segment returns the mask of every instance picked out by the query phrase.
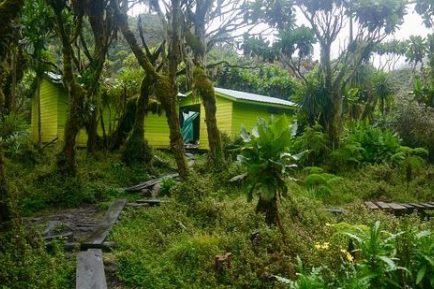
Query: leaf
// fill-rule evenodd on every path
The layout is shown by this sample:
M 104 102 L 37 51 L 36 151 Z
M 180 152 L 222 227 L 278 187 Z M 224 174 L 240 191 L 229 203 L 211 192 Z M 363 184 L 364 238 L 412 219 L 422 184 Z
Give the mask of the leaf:
M 426 271 L 427 267 L 425 266 L 423 266 L 423 267 L 419 269 L 417 274 L 416 281 L 416 285 L 418 285 L 422 280 L 426 273 Z
M 384 262 L 389 266 L 389 271 L 397 270 L 396 269 L 396 265 L 394 261 L 390 258 L 386 256 L 379 256 L 378 258 Z
M 251 140 L 250 136 L 247 131 L 245 127 L 241 127 L 240 135 L 243 141 L 246 142 L 250 142 Z
M 273 277 L 278 281 L 285 284 L 290 284 L 292 283 L 291 280 L 286 278 L 275 275 L 270 275 Z
M 244 179 L 248 176 L 248 173 L 244 173 L 239 175 L 238 175 L 230 179 L 229 182 L 236 182 L 240 181 Z

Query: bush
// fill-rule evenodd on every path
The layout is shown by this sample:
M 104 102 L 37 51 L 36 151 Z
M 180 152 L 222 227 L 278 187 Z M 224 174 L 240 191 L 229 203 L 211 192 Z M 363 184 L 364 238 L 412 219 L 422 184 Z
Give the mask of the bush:
M 0 121 L 0 145 L 3 147 L 6 157 L 26 164 L 33 164 L 37 163 L 40 159 L 40 152 L 36 151 L 33 145 L 31 138 L 28 131 L 29 129 L 28 125 L 23 119 L 18 116 L 12 114 L 4 117 Z
M 429 153 L 429 158 L 432 163 L 434 160 L 434 109 L 414 102 L 405 102 L 398 107 L 395 119 L 392 123 L 393 126 L 403 140 L 403 144 L 412 147 L 424 147 L 428 149 Z
M 177 182 L 172 178 L 163 178 L 160 184 L 160 195 L 165 196 L 169 196 L 171 195 L 172 191 L 177 184 Z
M 400 141 L 396 134 L 395 134 L 389 130 L 371 126 L 367 123 L 362 122 L 350 127 L 343 138 L 340 148 L 332 152 L 329 162 L 332 168 L 337 171 L 356 167 L 362 164 L 370 163 L 370 164 L 390 161 L 392 157 L 400 147 Z
M 0 283 L 2 289 L 32 289 L 49 288 L 58 289 L 73 288 L 74 272 L 75 266 L 74 262 L 66 258 L 63 253 L 61 245 L 55 246 L 52 254 L 47 254 L 42 238 L 32 231 L 24 233 L 20 227 L 14 226 L 13 230 L 3 235 L 0 239 Z

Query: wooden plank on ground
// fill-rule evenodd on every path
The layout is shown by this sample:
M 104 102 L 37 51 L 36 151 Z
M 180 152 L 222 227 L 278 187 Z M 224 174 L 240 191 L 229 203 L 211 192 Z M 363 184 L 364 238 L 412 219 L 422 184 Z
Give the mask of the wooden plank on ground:
M 369 201 L 365 202 L 366 207 L 369 209 L 374 210 L 379 209 L 379 207 L 375 204 L 372 202 L 367 202 Z
M 413 206 L 417 209 L 424 209 L 424 207 L 419 204 L 415 203 L 408 203 Z
M 176 174 L 172 174 L 164 176 L 154 179 L 143 182 L 134 186 L 133 186 L 126 188 L 125 189 L 126 192 L 135 192 L 140 191 L 144 189 L 150 188 L 159 183 L 164 179 L 167 178 L 175 178 L 179 176 L 179 175 L 177 172 Z
M 382 202 L 378 202 L 375 204 L 377 204 L 379 208 L 386 210 L 390 210 L 391 208 L 389 205 L 389 204 Z
M 406 207 L 403 206 L 396 203 L 388 203 L 389 206 L 394 210 L 406 210 Z
M 120 213 L 128 201 L 124 199 L 120 199 L 113 202 L 107 211 L 102 220 L 95 230 L 91 235 L 82 245 L 89 246 L 97 244 L 102 244 L 107 237 L 112 227 L 119 217 Z
M 403 206 L 408 209 L 411 210 L 415 209 L 414 208 L 412 205 L 405 203 L 400 203 L 399 205 Z
M 164 201 L 156 199 L 140 199 L 135 201 L 137 202 L 135 203 L 140 204 L 148 204 L 150 206 L 160 206 L 161 203 L 164 203 L 168 201 Z
M 432 205 L 428 203 L 422 203 L 420 204 L 429 209 L 434 209 L 434 205 Z
M 102 256 L 102 251 L 99 249 L 90 249 L 86 251 L 82 251 L 77 254 L 76 281 L 76 289 L 107 289 L 107 285 L 106 280 Z

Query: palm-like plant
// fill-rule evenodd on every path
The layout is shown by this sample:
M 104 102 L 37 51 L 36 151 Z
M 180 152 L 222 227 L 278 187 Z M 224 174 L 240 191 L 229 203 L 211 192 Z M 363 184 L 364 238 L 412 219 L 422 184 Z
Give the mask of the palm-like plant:
M 241 165 L 246 169 L 247 172 L 234 178 L 244 180 L 247 185 L 247 195 L 248 201 L 252 200 L 256 192 L 259 196 L 259 200 L 255 211 L 265 213 L 267 225 L 280 225 L 277 203 L 279 198 L 287 195 L 287 188 L 285 182 L 285 177 L 289 169 L 296 167 L 296 163 L 299 159 L 300 155 L 293 155 L 289 153 L 289 148 L 292 136 L 290 124 L 288 120 L 284 115 L 277 118 L 272 117 L 267 121 L 263 119 L 259 119 L 256 126 L 249 135 L 244 127 L 240 132 L 244 143 L 241 150 L 241 154 L 237 158 Z

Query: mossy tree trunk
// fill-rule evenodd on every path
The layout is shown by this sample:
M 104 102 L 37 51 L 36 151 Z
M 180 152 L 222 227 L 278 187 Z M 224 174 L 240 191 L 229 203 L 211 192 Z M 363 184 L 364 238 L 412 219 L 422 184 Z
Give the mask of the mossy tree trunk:
M 17 25 L 14 23 L 18 18 L 24 5 L 24 0 L 3 0 L 0 5 L 0 37 L 1 41 L 0 46 L 0 111 L 3 113 L 9 113 L 14 106 L 15 96 L 15 88 L 17 81 L 16 71 L 17 65 L 17 46 L 18 41 L 17 36 Z
M 141 162 L 148 163 L 152 158 L 151 154 L 151 150 L 144 136 L 145 131 L 144 126 L 145 118 L 148 106 L 151 88 L 151 82 L 149 77 L 145 76 L 142 81 L 140 91 L 140 95 L 137 100 L 135 118 L 134 124 L 130 134 L 125 144 L 125 147 L 123 151 L 123 160 L 128 164 L 137 162 Z
M 24 5 L 24 0 L 3 0 L 0 5 L 0 39 L 2 40 L 0 46 L 0 117 L 4 117 L 5 109 L 6 96 L 3 90 L 6 77 L 8 76 L 6 60 L 9 50 L 10 45 L 14 45 L 11 40 L 15 37 L 10 37 L 14 30 L 12 23 L 18 18 Z M 5 167 L 3 154 L 1 144 L 0 145 L 0 224 L 3 224 L 11 219 L 10 198 L 7 181 L 5 173 Z
M 331 91 L 332 95 L 331 96 L 332 100 L 330 104 L 330 108 L 328 122 L 328 133 L 332 148 L 338 148 L 342 129 L 342 110 L 343 100 L 339 92 L 335 90 L 336 91 Z
M 97 141 L 98 137 L 97 132 L 98 115 L 100 102 L 99 101 L 99 91 L 100 81 L 109 46 L 115 34 L 115 28 L 113 16 L 110 9 L 106 9 L 106 0 L 93 0 L 85 6 L 84 12 L 88 17 L 92 32 L 94 41 L 94 47 L 92 56 L 88 55 L 89 60 L 90 81 L 86 88 L 87 90 L 86 98 L 92 107 L 90 110 L 90 115 L 86 125 L 88 136 L 87 147 L 88 153 L 93 153 L 97 148 Z M 81 39 L 84 46 L 85 44 L 85 39 Z M 89 54 L 88 52 L 84 54 Z
M 185 151 L 180 128 L 177 105 L 176 71 L 179 51 L 179 37 L 172 34 L 171 44 L 169 50 L 169 76 L 158 73 L 139 45 L 134 35 L 128 25 L 128 17 L 120 11 L 118 3 L 114 7 L 117 22 L 124 37 L 128 43 L 138 62 L 150 79 L 154 86 L 154 91 L 157 98 L 161 103 L 165 112 L 170 132 L 170 140 L 171 148 L 174 154 L 179 174 L 183 178 L 188 177 L 188 170 L 185 158 Z M 172 28 L 177 25 L 173 24 Z M 180 5 L 173 5 L 176 7 Z M 175 30 L 180 28 L 178 26 Z
M 185 159 L 185 150 L 180 128 L 180 124 L 178 114 L 178 108 L 176 104 L 177 96 L 177 90 L 174 90 L 171 82 L 168 77 L 163 76 L 159 76 L 155 84 L 155 93 L 157 97 L 161 103 L 165 112 L 166 117 L 167 121 L 170 131 L 170 145 L 175 157 L 179 173 L 182 178 L 186 178 L 188 175 L 188 170 L 187 165 Z
M 69 96 L 69 106 L 67 120 L 65 126 L 64 146 L 58 158 L 58 165 L 61 172 L 74 175 L 76 170 L 75 158 L 76 142 L 76 138 L 79 131 L 83 126 L 86 127 L 88 134 L 88 151 L 92 153 L 96 149 L 97 143 L 97 114 L 99 110 L 97 100 L 100 80 L 108 49 L 114 34 L 111 10 L 106 7 L 107 3 L 103 0 L 87 1 L 46 0 L 49 5 L 53 8 L 57 32 L 62 44 L 63 68 L 63 81 Z M 89 51 L 82 32 L 83 26 L 83 17 L 88 17 L 94 40 L 93 51 L 92 56 Z M 79 56 L 82 54 L 78 45 L 74 51 L 72 44 L 79 39 L 84 53 L 88 60 L 88 64 L 84 66 Z M 75 19 L 73 28 L 65 24 L 64 11 L 67 10 L 74 15 Z M 74 73 L 80 73 L 84 83 L 83 87 L 77 83 Z M 85 110 L 84 104 L 86 100 L 88 105 Z M 68 3 L 71 7 L 66 7 Z
M 270 200 L 265 200 L 261 198 L 258 201 L 256 208 L 256 212 L 265 214 L 265 220 L 267 224 L 267 225 L 271 226 L 276 225 L 280 226 L 280 219 L 278 209 L 277 198 L 275 197 Z
M 194 36 L 188 31 L 186 35 L 187 44 L 193 50 L 194 61 L 193 78 L 192 80 L 193 90 L 201 99 L 205 109 L 205 120 L 207 129 L 209 148 L 209 159 L 213 167 L 218 168 L 224 167 L 224 157 L 220 132 L 217 125 L 216 113 L 217 111 L 215 93 L 213 85 L 205 70 L 205 62 L 207 50 L 206 27 L 207 15 L 211 8 L 212 10 L 213 1 L 198 0 L 196 3 L 195 13 L 191 13 L 191 19 L 194 29 Z
M 4 169 L 4 164 L 3 155 L 1 151 L 0 152 L 0 224 L 4 224 L 4 223 L 9 221 L 11 217 L 9 203 L 10 199 L 9 194 L 7 182 Z
M 216 114 L 217 110 L 215 94 L 214 88 L 212 83 L 205 71 L 202 67 L 196 66 L 193 73 L 194 81 L 194 90 L 196 94 L 200 96 L 205 110 L 205 119 L 207 130 L 208 135 L 209 151 L 209 158 L 213 167 L 219 169 L 224 168 L 224 158 L 221 140 L 221 136 L 217 124 Z
M 73 72 L 73 49 L 71 45 L 70 33 L 67 32 L 64 26 L 64 20 L 62 14 L 65 4 L 62 0 L 49 0 L 48 2 L 53 9 L 55 16 L 55 21 L 58 34 L 62 44 L 63 68 L 63 81 L 69 96 L 69 111 L 66 122 L 64 132 L 64 143 L 63 148 L 58 157 L 58 168 L 61 173 L 67 175 L 75 175 L 76 171 L 76 138 L 81 126 L 82 108 L 86 93 L 82 87 L 77 84 Z
M 130 99 L 126 100 L 125 107 L 120 115 L 120 118 L 114 132 L 110 135 L 109 140 L 111 150 L 116 150 L 120 148 L 124 143 L 128 137 L 134 125 L 137 106 L 137 99 Z

